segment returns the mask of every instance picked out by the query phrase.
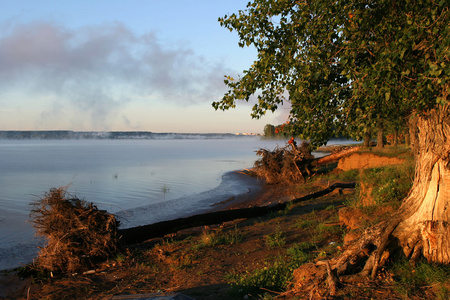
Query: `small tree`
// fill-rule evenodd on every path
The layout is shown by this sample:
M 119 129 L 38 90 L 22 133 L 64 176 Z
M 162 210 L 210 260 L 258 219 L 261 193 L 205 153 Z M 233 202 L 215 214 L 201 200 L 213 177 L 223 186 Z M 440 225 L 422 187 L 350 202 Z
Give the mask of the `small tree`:
M 238 33 L 241 47 L 253 45 L 258 50 L 258 60 L 237 80 L 224 80 L 229 90 L 220 101 L 212 103 L 215 108 L 225 110 L 235 106 L 236 99 L 248 101 L 251 95 L 258 93 L 258 101 L 253 108 L 252 117 L 258 118 L 287 101 L 291 104 L 291 123 L 296 125 L 296 134 L 305 139 L 310 139 L 313 146 L 324 144 L 338 130 L 350 136 L 363 135 L 365 129 L 376 126 L 377 121 L 410 117 L 411 141 L 416 150 L 416 175 L 412 189 L 397 213 L 389 220 L 383 221 L 360 239 L 361 244 L 347 252 L 331 266 L 341 271 L 356 252 L 363 248 L 371 251 L 360 274 L 375 274 L 386 255 L 400 248 L 407 257 L 415 259 L 422 255 L 432 262 L 450 263 L 450 160 L 450 106 L 449 102 L 450 82 L 450 14 L 448 1 L 407 1 L 383 0 L 291 1 L 255 0 L 249 2 L 246 9 L 219 19 L 221 25 Z
M 264 137 L 268 138 L 272 138 L 275 137 L 275 127 L 273 125 L 269 124 L 267 124 L 266 126 L 265 124 L 264 131 Z

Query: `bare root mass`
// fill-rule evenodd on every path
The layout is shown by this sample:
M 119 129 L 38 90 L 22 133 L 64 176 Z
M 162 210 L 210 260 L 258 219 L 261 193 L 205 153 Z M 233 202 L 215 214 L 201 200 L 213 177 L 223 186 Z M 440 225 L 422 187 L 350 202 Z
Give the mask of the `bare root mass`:
M 45 237 L 47 241 L 46 247 L 41 248 L 35 263 L 36 267 L 45 269 L 49 271 L 71 273 L 92 267 L 98 261 L 106 258 L 116 252 L 118 243 L 117 228 L 118 224 L 113 215 L 99 209 L 91 203 L 67 195 L 66 188 L 54 188 L 39 200 L 33 203 L 33 208 L 30 215 L 37 235 Z
M 288 145 L 283 148 L 276 148 L 275 150 L 271 151 L 265 149 L 261 149 L 256 152 L 261 158 L 255 162 L 255 172 L 257 176 L 264 179 L 268 184 L 283 183 L 292 183 L 302 181 L 311 174 L 311 164 L 314 160 L 314 156 L 312 156 L 307 142 L 303 142 L 300 147 L 293 145 Z

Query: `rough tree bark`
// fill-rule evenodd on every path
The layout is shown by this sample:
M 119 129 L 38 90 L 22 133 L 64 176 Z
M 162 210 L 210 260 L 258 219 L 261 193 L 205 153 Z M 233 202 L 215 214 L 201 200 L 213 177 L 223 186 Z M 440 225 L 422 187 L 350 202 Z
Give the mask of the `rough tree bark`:
M 420 250 L 427 261 L 449 264 L 450 260 L 450 163 L 450 107 L 447 105 L 438 109 L 430 111 L 423 115 L 417 116 L 412 119 L 411 125 L 417 128 L 417 135 L 415 139 L 417 143 L 416 154 L 416 167 L 414 184 L 408 196 L 404 201 L 398 213 L 401 217 L 401 221 L 393 232 L 393 236 L 397 237 L 404 251 L 405 255 L 409 256 Z
M 448 104 L 439 108 L 415 115 L 410 121 L 411 131 L 414 135 L 416 160 L 415 177 L 412 188 L 396 214 L 389 219 L 367 230 L 360 239 L 351 244 L 343 254 L 332 261 L 331 265 L 340 275 L 358 272 L 358 275 L 370 275 L 375 276 L 378 269 L 385 263 L 389 256 L 395 253 L 402 253 L 409 259 L 416 260 L 422 255 L 430 262 L 442 263 L 446 264 L 450 263 L 450 109 Z

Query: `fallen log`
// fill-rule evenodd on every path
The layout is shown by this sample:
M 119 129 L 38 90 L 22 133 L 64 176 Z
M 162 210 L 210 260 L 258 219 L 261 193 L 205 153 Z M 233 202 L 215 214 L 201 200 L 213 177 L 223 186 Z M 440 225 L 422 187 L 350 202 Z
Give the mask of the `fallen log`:
M 217 224 L 238 219 L 244 219 L 262 216 L 272 212 L 284 210 L 289 203 L 297 203 L 320 197 L 330 193 L 337 188 L 354 188 L 356 183 L 336 183 L 320 191 L 298 198 L 286 202 L 265 206 L 261 206 L 239 209 L 234 209 L 207 213 L 155 223 L 153 224 L 118 230 L 119 236 L 121 236 L 121 240 L 128 244 L 140 243 L 152 238 L 161 237 L 167 234 L 174 233 L 180 230 L 201 226 Z
M 344 156 L 349 155 L 347 154 L 353 153 L 359 150 L 360 148 L 358 145 L 357 147 L 353 147 L 345 150 L 322 157 L 315 160 L 315 164 L 317 165 L 321 165 L 325 164 L 338 160 Z

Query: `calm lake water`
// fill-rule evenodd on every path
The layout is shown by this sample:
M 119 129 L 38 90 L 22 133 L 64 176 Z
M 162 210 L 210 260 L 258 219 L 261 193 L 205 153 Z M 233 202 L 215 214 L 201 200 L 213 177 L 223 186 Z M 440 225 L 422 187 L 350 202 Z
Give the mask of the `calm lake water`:
M 34 236 L 34 231 L 29 221 L 30 202 L 37 200 L 52 188 L 67 186 L 70 194 L 94 203 L 100 208 L 117 214 L 121 220 L 123 228 L 170 219 L 206 210 L 213 204 L 257 187 L 255 182 L 243 180 L 237 175 L 229 172 L 234 170 L 252 167 L 253 163 L 257 158 L 255 151 L 261 147 L 271 149 L 278 145 L 283 146 L 286 141 L 275 141 L 265 140 L 255 137 L 229 137 L 212 139 L 112 140 L 0 140 L 0 269 L 15 267 L 22 263 L 28 263 L 36 254 L 36 248 L 38 241 Z

